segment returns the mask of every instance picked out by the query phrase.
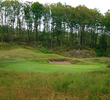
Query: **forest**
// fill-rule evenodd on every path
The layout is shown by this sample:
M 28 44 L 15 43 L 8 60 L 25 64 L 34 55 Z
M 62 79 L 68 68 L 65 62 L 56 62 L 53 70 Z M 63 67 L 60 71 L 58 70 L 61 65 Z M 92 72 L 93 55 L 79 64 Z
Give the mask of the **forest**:
M 60 3 L 61 2 L 50 4 L 42 4 L 38 2 L 30 2 L 28 1 L 23 3 L 16 0 L 3 0 L 5 1 L 0 1 L 0 39 L 1 43 L 7 42 L 12 44 L 17 43 L 26 43 L 26 45 L 31 45 L 34 47 L 38 47 L 36 46 L 40 45 L 48 49 L 49 48 L 53 48 L 58 47 L 62 50 L 64 48 L 68 50 L 78 49 L 79 50 L 87 49 L 89 48 L 95 50 L 97 54 L 97 56 L 110 56 L 110 10 L 109 10 L 104 14 L 100 13 L 100 10 L 96 8 L 92 9 L 87 8 L 85 5 L 80 5 L 76 7 L 72 7 L 72 6 Z

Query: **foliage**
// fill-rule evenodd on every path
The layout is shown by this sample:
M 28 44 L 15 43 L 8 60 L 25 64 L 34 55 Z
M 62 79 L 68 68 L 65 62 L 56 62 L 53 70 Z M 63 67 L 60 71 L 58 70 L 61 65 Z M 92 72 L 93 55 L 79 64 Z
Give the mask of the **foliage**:
M 49 48 L 45 48 L 41 45 L 38 45 L 37 48 L 44 53 L 50 53 L 48 49 Z
M 95 74 L 93 73 L 86 73 L 70 74 L 64 75 L 60 77 L 55 78 L 53 82 L 52 83 L 54 84 L 52 84 L 55 90 L 60 92 L 67 91 L 67 92 L 70 91 L 74 90 L 74 92 L 79 92 L 77 93 L 82 92 L 85 90 L 89 92 L 90 93 L 97 94 L 95 93 L 99 92 L 103 94 L 107 94 L 109 93 L 109 89 L 107 89 L 106 85 L 105 87 L 107 81 L 109 80 L 109 75 L 108 73 L 108 78 L 106 79 L 105 77 L 104 80 L 99 79 L 102 78 L 100 77 L 102 76 L 103 77 L 102 73 L 98 72 L 97 71 L 97 75 L 96 73 Z M 92 78 L 96 75 L 97 77 L 98 78 L 94 77 L 96 78 Z M 81 76 L 81 79 L 78 78 Z M 100 76 L 98 74 L 102 75 L 101 76 Z M 95 86 L 94 84 L 95 81 Z M 59 82 L 60 81 L 62 82 Z
M 38 20 L 38 18 L 41 18 L 43 13 L 44 8 L 43 5 L 38 2 L 34 2 L 31 7 L 31 9 L 33 13 L 35 16 L 35 20 Z
M 78 45 L 77 48 L 78 49 L 82 50 L 82 46 L 80 45 Z
M 110 54 L 110 48 L 108 48 L 107 51 L 107 55 L 109 58 Z
M 96 56 L 99 57 L 104 56 L 102 57 L 107 56 L 107 51 L 103 50 L 105 49 L 99 49 L 101 50 L 97 49 L 96 52 Z
M 110 63 L 109 63 L 106 65 L 108 69 L 109 67 L 110 69 Z

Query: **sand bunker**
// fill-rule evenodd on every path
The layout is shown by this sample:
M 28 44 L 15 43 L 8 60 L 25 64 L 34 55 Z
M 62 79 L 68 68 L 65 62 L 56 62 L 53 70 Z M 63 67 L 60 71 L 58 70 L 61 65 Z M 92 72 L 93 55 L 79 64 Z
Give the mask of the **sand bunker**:
M 71 65 L 71 63 L 66 61 L 49 61 L 50 64 L 54 64 L 63 65 Z

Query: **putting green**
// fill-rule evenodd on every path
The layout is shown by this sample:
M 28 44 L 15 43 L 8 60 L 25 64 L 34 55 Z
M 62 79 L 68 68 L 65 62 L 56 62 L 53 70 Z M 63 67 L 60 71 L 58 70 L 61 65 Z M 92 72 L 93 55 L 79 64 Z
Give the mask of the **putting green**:
M 32 62 L 22 61 L 18 61 L 16 62 L 4 62 L 0 63 L 0 70 L 14 70 L 26 72 L 34 72 L 49 73 L 57 72 L 60 73 L 66 73 L 81 72 L 85 72 L 94 71 L 101 70 L 105 70 L 107 69 L 105 65 L 99 64 L 84 64 L 68 65 L 58 65 L 46 63 Z

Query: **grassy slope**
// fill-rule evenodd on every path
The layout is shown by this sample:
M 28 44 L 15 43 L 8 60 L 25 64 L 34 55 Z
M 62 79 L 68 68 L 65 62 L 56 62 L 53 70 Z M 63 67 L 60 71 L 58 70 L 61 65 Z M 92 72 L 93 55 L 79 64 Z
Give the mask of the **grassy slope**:
M 0 62 L 8 61 L 17 60 L 26 60 L 31 61 L 29 60 L 33 61 L 31 60 L 35 61 L 46 62 L 48 58 L 54 58 L 52 59 L 56 58 L 60 58 L 58 59 L 62 58 L 66 58 L 64 57 L 59 55 L 53 54 L 45 54 L 41 52 L 37 49 L 35 49 L 31 47 L 25 46 L 21 46 L 15 45 L 11 47 L 10 45 L 6 44 L 7 45 L 2 46 L 4 45 L 0 45 L 0 50 L 1 48 L 0 53 Z

